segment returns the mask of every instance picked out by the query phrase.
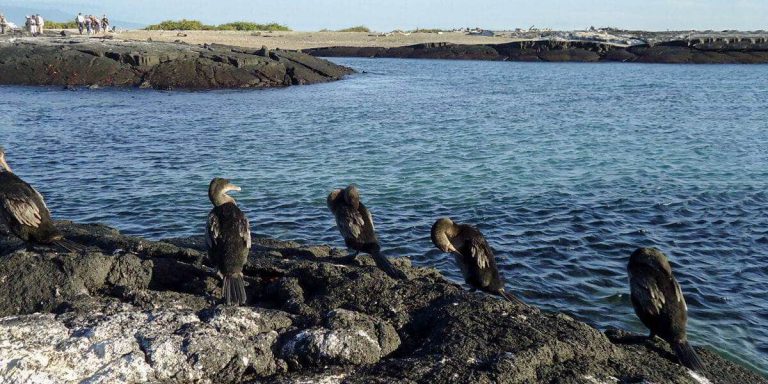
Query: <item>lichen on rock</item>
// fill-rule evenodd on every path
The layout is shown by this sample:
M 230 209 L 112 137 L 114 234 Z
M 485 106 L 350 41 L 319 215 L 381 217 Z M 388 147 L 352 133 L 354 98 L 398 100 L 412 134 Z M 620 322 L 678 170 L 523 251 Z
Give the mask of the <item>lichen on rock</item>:
M 373 364 L 394 351 L 400 344 L 399 336 L 392 325 L 382 320 L 362 313 L 341 309 L 337 309 L 327 313 L 323 327 L 303 330 L 292 336 L 282 347 L 281 354 L 291 367 L 295 368 L 308 367 L 322 367 L 328 365 L 352 365 Z

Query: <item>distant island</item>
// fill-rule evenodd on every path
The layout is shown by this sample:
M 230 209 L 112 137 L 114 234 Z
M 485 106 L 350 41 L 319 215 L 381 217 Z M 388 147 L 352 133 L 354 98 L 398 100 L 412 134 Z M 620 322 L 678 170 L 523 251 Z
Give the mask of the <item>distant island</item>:
M 474 31 L 476 35 L 487 37 L 488 41 L 481 43 L 458 44 L 449 42 L 432 42 L 396 47 L 382 47 L 338 46 L 307 49 L 305 53 L 325 57 L 373 57 L 515 61 L 576 62 L 622 62 L 688 64 L 768 64 L 768 33 L 763 31 L 753 32 L 726 31 L 722 32 L 705 31 L 677 32 L 655 32 L 612 30 L 591 30 L 574 32 L 540 31 L 522 31 L 499 33 L 488 31 Z M 510 41 L 497 42 L 493 41 L 496 37 Z
M 337 31 L 299 32 L 287 30 L 257 31 L 238 31 L 226 24 L 216 31 L 206 30 L 179 31 L 173 30 L 137 30 L 123 32 L 122 37 L 143 40 L 182 41 L 197 44 L 213 42 L 239 46 L 259 47 L 263 45 L 291 50 L 300 50 L 311 55 L 325 57 L 368 57 L 524 61 L 569 62 L 619 62 L 697 64 L 757 64 L 768 63 L 768 31 L 680 31 L 658 32 L 621 30 L 609 28 L 580 31 L 523 30 L 507 31 L 494 31 L 479 29 L 443 30 L 435 29 L 381 33 L 372 32 L 364 26 L 352 27 Z
M 72 88 L 83 87 L 132 87 L 164 89 L 269 88 L 334 81 L 354 72 L 353 70 L 300 52 L 264 48 L 250 49 L 214 44 L 191 45 L 181 42 L 126 41 L 110 35 L 67 37 L 49 32 L 49 36 L 37 37 L 24 36 L 18 37 L 0 36 L 0 85 L 52 85 Z
M 764 31 L 748 32 L 730 31 L 654 32 L 601 29 L 568 32 L 529 30 L 498 32 L 477 29 L 448 31 L 432 30 L 382 33 L 366 32 L 364 25 L 338 31 L 294 32 L 279 24 L 227 23 L 214 28 L 189 21 L 165 23 L 169 27 L 192 25 L 193 30 L 163 30 L 161 24 L 146 29 L 96 35 L 82 35 L 70 29 L 47 29 L 43 36 L 34 37 L 22 30 L 0 36 L 0 84 L 83 86 L 129 86 L 162 89 L 266 88 L 340 80 L 352 70 L 315 57 L 365 57 L 547 62 L 614 62 L 692 64 L 768 64 L 768 34 Z M 269 31 L 251 31 L 263 27 Z

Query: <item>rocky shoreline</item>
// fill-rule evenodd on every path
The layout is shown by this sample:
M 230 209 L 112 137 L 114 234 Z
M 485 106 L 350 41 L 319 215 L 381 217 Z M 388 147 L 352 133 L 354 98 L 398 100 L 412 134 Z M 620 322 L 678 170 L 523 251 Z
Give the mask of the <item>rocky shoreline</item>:
M 692 36 L 687 38 L 647 42 L 638 40 L 630 45 L 597 40 L 535 39 L 498 44 L 467 45 L 444 43 L 430 43 L 391 48 L 367 47 L 334 47 L 307 49 L 303 52 L 319 57 L 360 57 L 438 59 L 541 62 L 624 62 L 647 63 L 689 64 L 768 64 L 768 43 L 766 36 L 746 37 L 720 37 Z
M 351 258 L 345 252 L 326 246 L 309 246 L 256 235 L 245 272 L 249 305 L 230 308 L 219 304 L 220 282 L 205 255 L 203 236 L 154 242 L 126 236 L 106 226 L 57 223 L 67 237 L 91 248 L 85 255 L 59 253 L 49 248 L 28 249 L 19 241 L 0 229 L 0 354 L 0 382 L 53 382 L 127 383 L 142 382 L 388 383 L 392 382 L 517 383 L 540 382 L 563 383 L 702 383 L 679 365 L 664 341 L 623 344 L 624 331 L 613 330 L 603 333 L 564 314 L 545 312 L 533 307 L 518 307 L 488 295 L 469 292 L 443 278 L 437 270 L 411 267 L 404 257 L 392 261 L 410 277 L 407 281 L 393 280 L 376 267 L 370 256 Z M 696 348 L 708 368 L 707 379 L 713 383 L 768 383 L 763 377 L 722 358 L 707 348 Z
M 215 44 L 193 45 L 182 43 L 129 41 L 107 38 L 59 37 L 15 37 L 5 36 L 0 38 L 0 85 L 40 85 L 74 87 L 134 87 L 164 89 L 269 88 L 334 81 L 354 72 L 351 69 L 295 51 L 239 48 Z

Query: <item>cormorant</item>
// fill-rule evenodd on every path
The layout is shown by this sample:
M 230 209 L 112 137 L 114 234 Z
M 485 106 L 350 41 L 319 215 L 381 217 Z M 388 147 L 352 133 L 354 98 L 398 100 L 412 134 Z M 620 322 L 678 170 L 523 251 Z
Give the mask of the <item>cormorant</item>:
M 627 267 L 630 281 L 631 299 L 635 312 L 640 319 L 650 330 L 649 339 L 657 335 L 670 344 L 681 363 L 692 370 L 702 372 L 703 364 L 687 340 L 686 330 L 687 316 L 687 306 L 680 287 L 672 273 L 671 267 L 665 255 L 657 249 L 651 248 L 641 248 L 632 253 Z
M 14 174 L 5 159 L 5 150 L 0 146 L 0 220 L 9 228 L 12 233 L 24 241 L 33 244 L 56 245 L 70 252 L 81 252 L 85 250 L 83 246 L 65 239 L 59 230 L 55 227 L 48 209 L 41 194 L 30 185 Z
M 356 251 L 353 257 L 364 251 L 371 255 L 379 268 L 395 279 L 407 279 L 404 273 L 395 268 L 386 257 L 380 253 L 380 245 L 375 230 L 371 213 L 360 200 L 359 192 L 356 186 L 350 185 L 344 189 L 336 189 L 327 196 L 327 204 L 330 211 L 334 214 L 337 226 L 344 240 L 347 247 Z
M 514 304 L 525 305 L 521 300 L 511 293 L 506 292 L 503 279 L 498 270 L 493 252 L 481 232 L 472 226 L 464 224 L 457 224 L 448 218 L 441 218 L 434 223 L 431 230 L 431 239 L 435 246 L 440 250 L 447 253 L 453 253 L 457 264 L 461 270 L 467 284 L 474 288 L 493 294 L 499 295 Z
M 246 303 L 246 294 L 242 271 L 247 260 L 251 244 L 251 236 L 249 223 L 243 212 L 238 207 L 234 199 L 226 193 L 230 191 L 241 191 L 241 188 L 231 184 L 229 180 L 220 178 L 214 178 L 209 185 L 209 199 L 215 207 L 209 212 L 206 230 L 206 237 L 209 257 L 213 263 L 217 265 L 219 272 L 223 278 L 223 295 L 228 305 L 234 304 L 238 305 Z

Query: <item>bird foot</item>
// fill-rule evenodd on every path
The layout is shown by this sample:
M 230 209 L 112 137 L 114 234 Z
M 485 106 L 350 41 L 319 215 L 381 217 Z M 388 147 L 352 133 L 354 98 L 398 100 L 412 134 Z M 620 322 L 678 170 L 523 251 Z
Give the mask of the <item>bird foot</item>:
M 55 253 L 59 252 L 57 247 L 46 246 L 32 245 L 28 245 L 26 248 L 27 251 L 33 253 L 38 253 L 42 254 L 49 253 Z
M 652 340 L 647 335 L 631 333 L 623 330 L 615 329 L 610 329 L 604 332 L 611 342 L 615 344 L 641 344 L 647 341 Z

